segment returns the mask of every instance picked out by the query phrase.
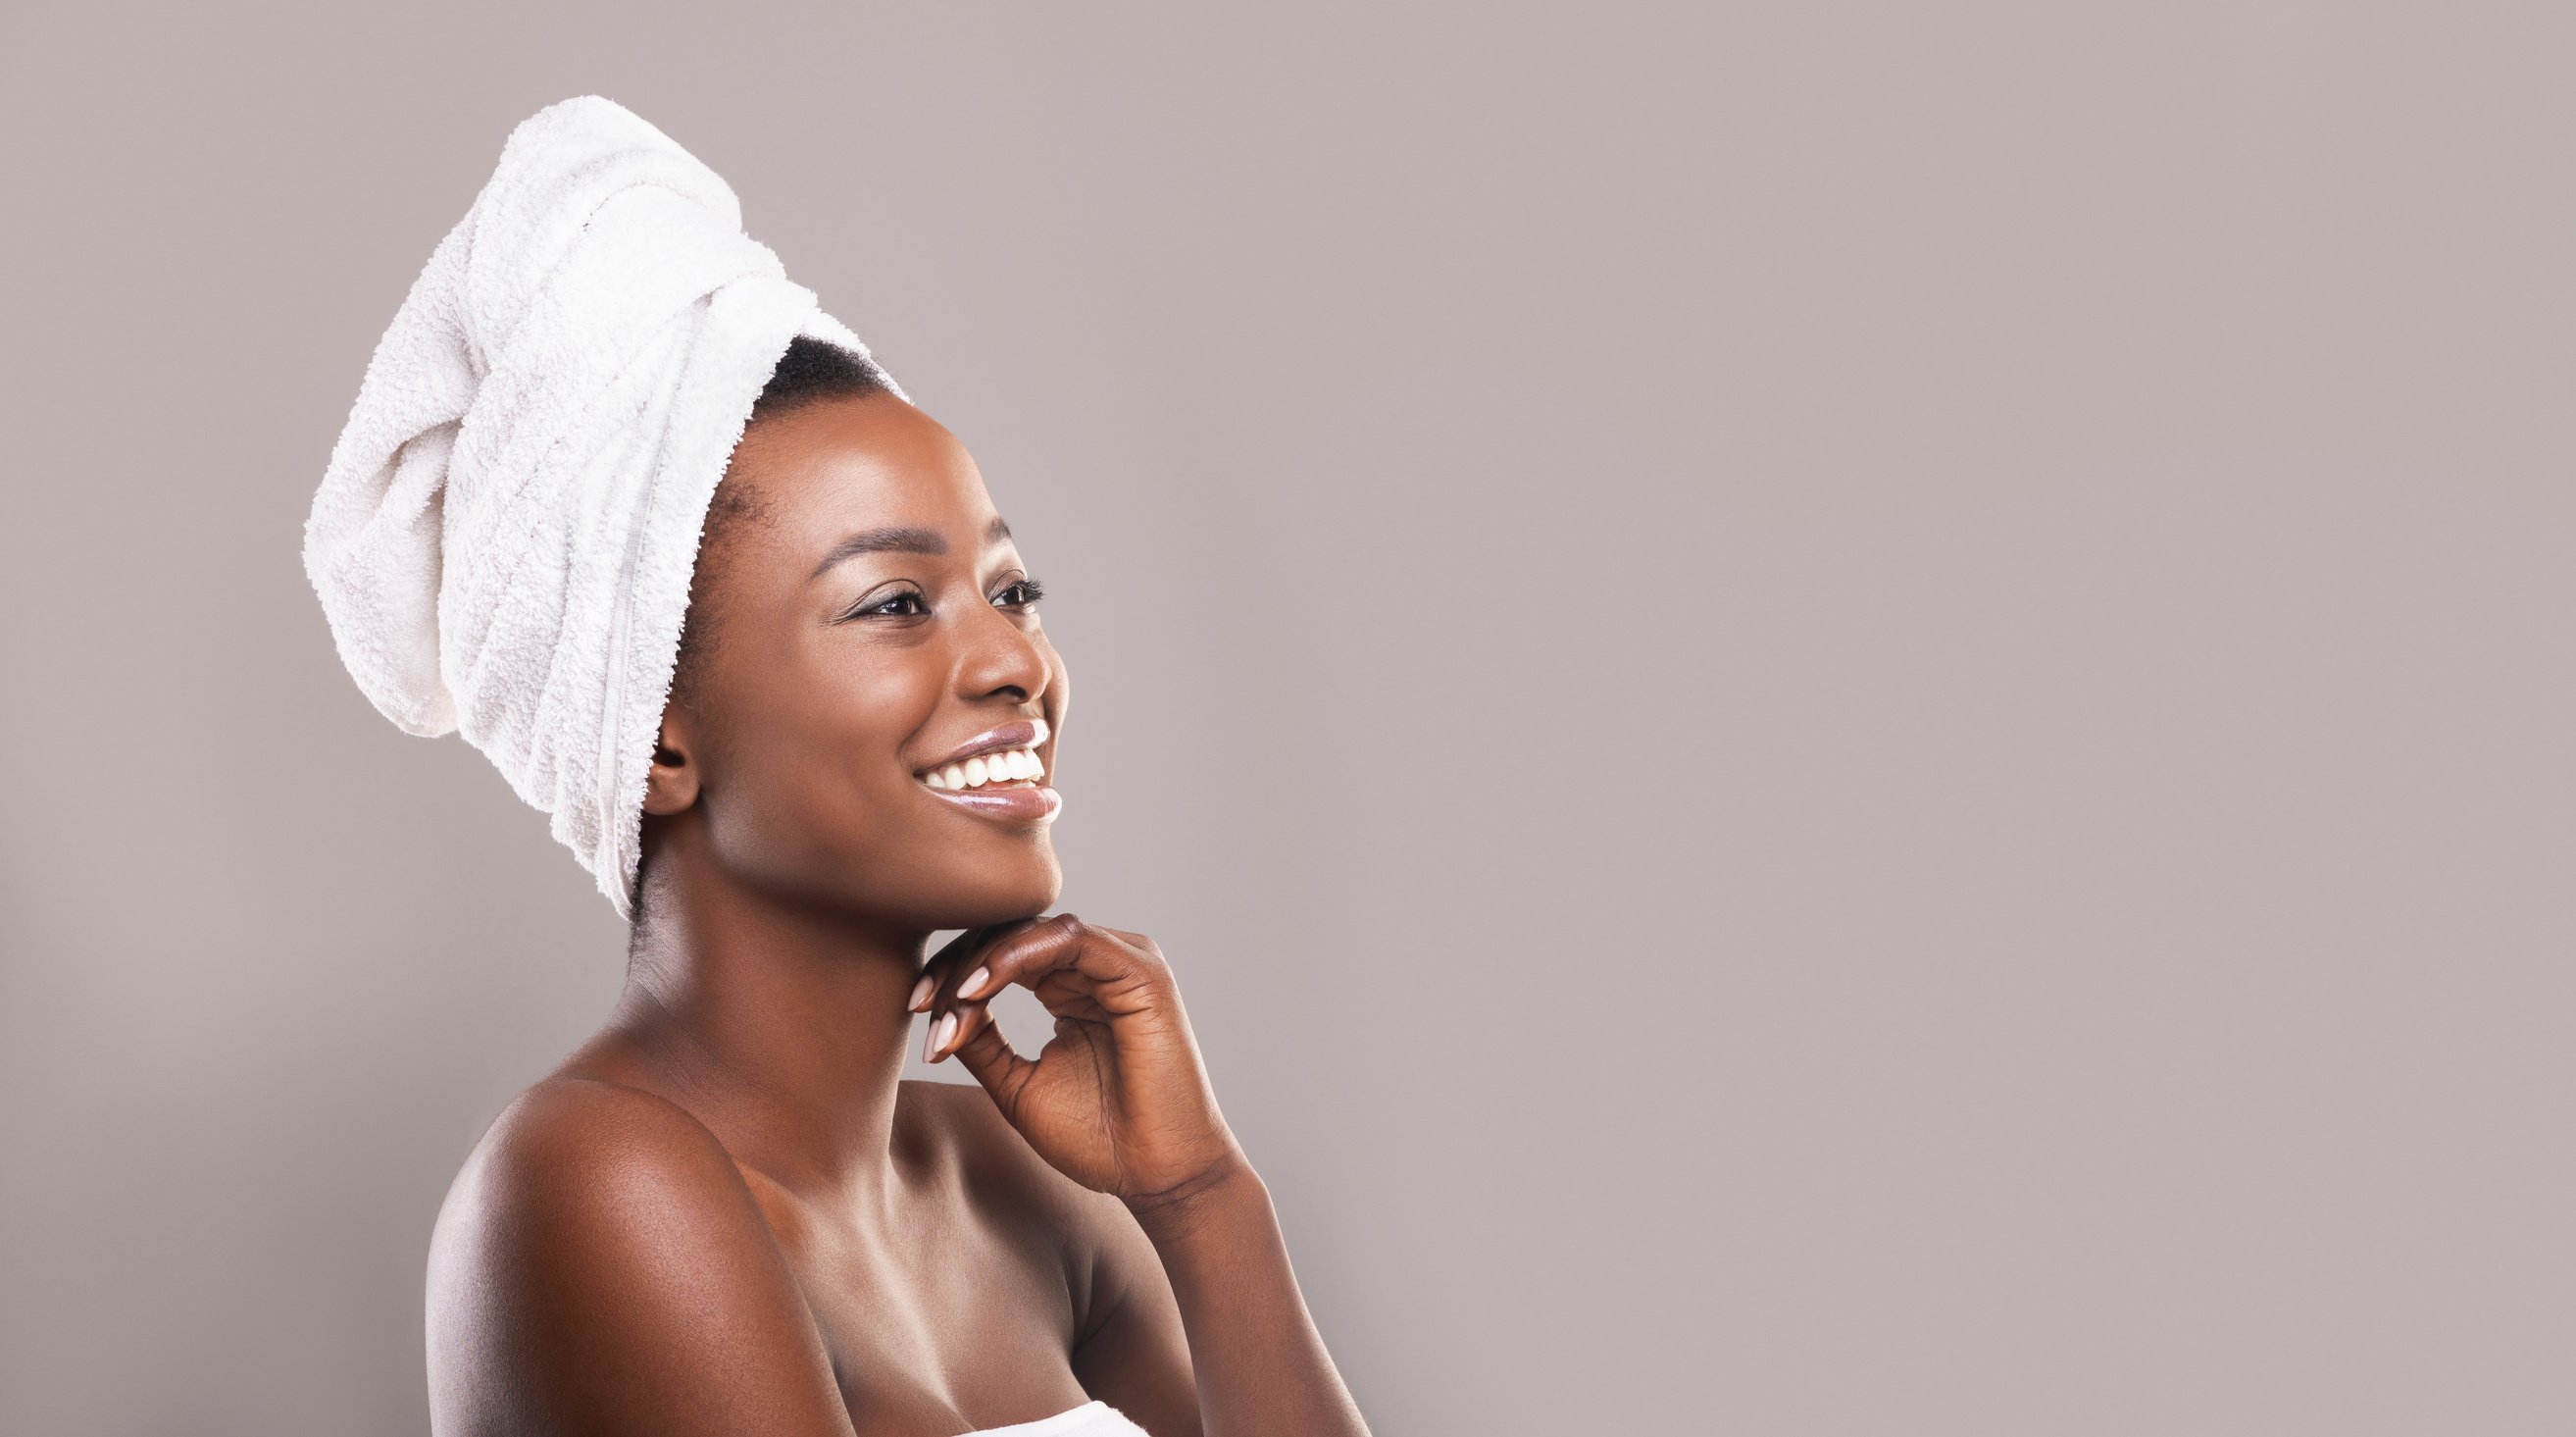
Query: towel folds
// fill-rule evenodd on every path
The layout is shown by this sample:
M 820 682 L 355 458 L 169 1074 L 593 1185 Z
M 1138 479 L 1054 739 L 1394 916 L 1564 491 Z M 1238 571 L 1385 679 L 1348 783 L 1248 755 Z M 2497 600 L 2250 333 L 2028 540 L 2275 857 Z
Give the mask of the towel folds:
M 644 788 L 670 686 L 705 511 L 756 400 L 784 349 L 801 333 L 870 357 L 864 344 L 742 230 L 738 199 L 721 178 L 657 129 L 615 102 L 591 94 L 549 105 L 511 131 L 490 180 L 432 254 L 376 348 L 309 512 L 303 557 L 345 665 L 375 707 L 410 734 L 457 732 L 486 754 L 590 872 L 622 917 L 633 919 Z

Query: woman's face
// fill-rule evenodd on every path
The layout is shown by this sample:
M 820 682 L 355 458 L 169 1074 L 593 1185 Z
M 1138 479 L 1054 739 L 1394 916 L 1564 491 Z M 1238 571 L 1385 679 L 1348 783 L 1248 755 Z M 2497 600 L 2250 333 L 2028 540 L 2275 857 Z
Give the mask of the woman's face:
M 1052 790 L 996 783 L 946 796 L 925 777 L 959 750 L 1009 724 L 1041 723 L 1035 751 L 1049 785 L 1068 692 L 1061 660 L 1043 632 L 1028 575 L 967 451 L 944 427 L 897 397 L 878 394 L 823 399 L 762 419 L 735 450 L 723 498 L 750 511 L 702 547 L 688 623 L 710 620 L 712 645 L 667 713 L 646 803 L 665 863 L 678 826 L 696 825 L 683 845 L 727 882 L 790 901 L 862 913 L 922 930 L 972 927 L 1045 912 L 1061 892 L 1061 869 L 1051 845 Z

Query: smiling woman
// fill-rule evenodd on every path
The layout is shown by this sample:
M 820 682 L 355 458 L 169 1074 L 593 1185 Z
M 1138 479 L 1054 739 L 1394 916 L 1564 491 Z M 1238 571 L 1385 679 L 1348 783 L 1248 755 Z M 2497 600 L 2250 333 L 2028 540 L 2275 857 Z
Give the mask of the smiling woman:
M 413 732 L 459 727 L 540 807 L 632 922 L 623 995 L 596 1035 L 501 1112 L 456 1177 L 430 1242 L 426 1317 L 433 1428 L 440 1433 L 598 1432 L 799 1437 L 1240 1433 L 1343 1437 L 1366 1430 L 1306 1312 L 1263 1184 L 1220 1114 L 1167 961 L 1152 938 L 1059 913 L 1055 773 L 1071 688 L 1038 612 L 1042 593 L 967 450 L 740 234 L 722 183 L 623 108 L 592 96 L 548 109 L 515 132 L 493 183 L 437 255 L 378 352 L 308 528 L 308 562 L 353 675 Z M 1057 1020 L 1036 1058 L 1012 1050 L 989 1000 L 1016 983 Z M 901 1080 L 913 1017 L 927 1015 L 925 1058 L 962 1065 L 973 1085 Z
M 716 615 L 717 642 L 693 653 L 684 640 L 679 679 L 648 781 L 636 945 L 647 950 L 670 916 L 713 885 L 752 889 L 778 900 L 848 904 L 937 927 L 979 927 L 1044 911 L 1062 884 L 1046 823 L 1058 811 L 1054 788 L 1012 775 L 1008 793 L 991 784 L 985 751 L 1033 751 L 1029 761 L 1050 772 L 1070 693 L 1062 661 L 1044 633 L 1030 576 L 965 447 L 924 412 L 878 388 L 810 398 L 754 418 L 718 491 L 718 501 L 746 515 L 702 545 L 690 605 Z

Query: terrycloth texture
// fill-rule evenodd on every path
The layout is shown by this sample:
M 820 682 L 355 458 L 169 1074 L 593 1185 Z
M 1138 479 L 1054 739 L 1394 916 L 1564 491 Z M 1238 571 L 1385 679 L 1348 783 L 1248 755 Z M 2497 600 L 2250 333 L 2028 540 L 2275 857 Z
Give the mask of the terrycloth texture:
M 633 918 L 643 794 L 669 691 L 705 511 L 760 391 L 793 337 L 810 334 L 871 359 L 865 346 L 741 228 L 739 200 L 722 179 L 660 131 L 615 102 L 590 94 L 548 106 L 512 130 L 491 179 L 430 258 L 376 349 L 307 518 L 304 560 L 345 664 L 375 706 L 407 732 L 430 737 L 458 729 L 540 810 L 625 918 Z
M 1116 1409 L 1095 1399 L 1081 1406 L 1045 1419 L 997 1428 L 976 1429 L 963 1437 L 1146 1437 L 1144 1430 Z

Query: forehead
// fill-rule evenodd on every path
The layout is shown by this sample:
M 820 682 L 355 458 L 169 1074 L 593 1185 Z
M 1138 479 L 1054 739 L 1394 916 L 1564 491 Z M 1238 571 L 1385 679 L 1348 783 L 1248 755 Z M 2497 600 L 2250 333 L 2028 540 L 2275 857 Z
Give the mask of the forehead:
M 852 530 L 891 524 L 928 526 L 971 542 L 994 512 L 979 470 L 957 437 L 911 404 L 887 394 L 822 399 L 762 420 L 739 446 L 726 482 L 744 487 L 766 518 L 774 541 L 821 552 Z

